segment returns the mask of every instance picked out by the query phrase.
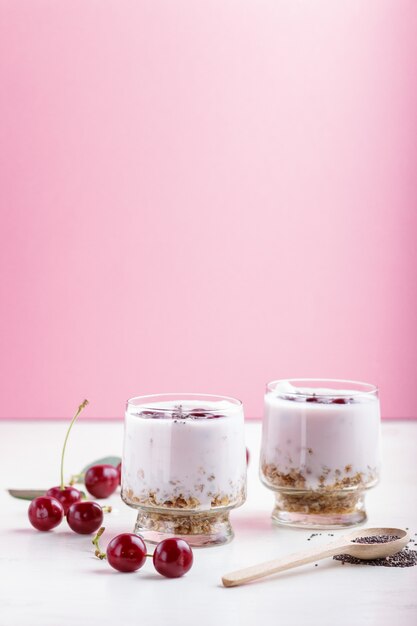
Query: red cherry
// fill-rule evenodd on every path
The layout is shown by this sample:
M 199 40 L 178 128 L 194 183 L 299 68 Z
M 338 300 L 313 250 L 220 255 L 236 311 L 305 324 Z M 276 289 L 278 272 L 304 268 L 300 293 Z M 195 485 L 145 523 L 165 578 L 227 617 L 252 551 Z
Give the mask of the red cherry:
M 156 569 L 161 575 L 171 578 L 181 577 L 190 569 L 193 563 L 193 553 L 190 546 L 185 540 L 177 538 L 169 538 L 158 543 L 153 554 L 153 562 Z
M 65 516 L 69 508 L 73 503 L 81 500 L 82 496 L 81 492 L 73 486 L 66 486 L 62 490 L 60 486 L 56 486 L 49 489 L 46 493 L 47 496 L 53 497 L 60 501 L 64 509 Z
M 334 398 L 331 402 L 331 403 L 336 404 L 347 404 L 353 401 L 353 399 L 351 398 L 344 397 L 340 397 L 338 398 Z
M 224 416 L 220 414 L 212 413 L 204 409 L 196 408 L 189 412 L 188 415 L 192 417 L 192 418 L 203 419 L 215 419 L 219 418 L 224 417 Z
M 141 417 L 157 419 L 165 418 L 166 416 L 164 412 L 160 412 L 153 410 L 143 410 L 145 411 L 141 411 L 138 415 L 143 416 Z
M 70 506 L 67 513 L 67 520 L 68 524 L 73 531 L 80 534 L 90 534 L 96 531 L 101 526 L 103 519 L 103 509 L 98 503 L 91 501 L 78 501 Z
M 96 465 L 89 468 L 85 474 L 85 485 L 88 492 L 96 498 L 105 498 L 111 495 L 116 489 L 119 484 L 119 473 L 116 467 L 106 464 L 102 465 Z
M 122 466 L 121 461 L 117 466 L 117 468 L 116 468 L 119 474 L 119 485 L 121 485 L 122 470 Z
M 205 418 L 212 414 L 203 409 L 196 408 L 189 412 L 189 415 L 194 417 L 198 417 Z
M 140 569 L 144 564 L 146 560 L 146 546 L 142 538 L 132 533 L 123 533 L 113 538 L 108 545 L 106 552 L 108 562 L 113 568 L 121 572 L 131 572 Z
M 30 523 L 38 530 L 43 531 L 51 530 L 60 524 L 64 515 L 64 508 L 60 501 L 53 497 L 47 496 L 41 496 L 34 499 L 30 504 L 28 510 L 28 515 Z

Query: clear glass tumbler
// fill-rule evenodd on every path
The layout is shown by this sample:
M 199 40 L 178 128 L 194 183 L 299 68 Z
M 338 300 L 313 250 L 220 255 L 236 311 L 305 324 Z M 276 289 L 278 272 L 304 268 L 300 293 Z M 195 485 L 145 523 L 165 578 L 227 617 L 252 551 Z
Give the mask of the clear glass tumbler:
M 193 394 L 163 394 L 137 397 L 128 400 L 125 417 L 125 433 L 122 466 L 122 500 L 138 510 L 135 531 L 148 541 L 157 542 L 170 536 L 182 537 L 194 546 L 220 545 L 231 540 L 233 533 L 229 518 L 230 510 L 244 503 L 246 496 L 246 457 L 244 437 L 244 417 L 242 403 L 236 399 L 220 396 Z
M 342 380 L 307 379 L 271 381 L 266 388 L 260 467 L 261 480 L 267 487 L 275 492 L 276 501 L 272 516 L 273 521 L 280 524 L 321 528 L 334 528 L 358 524 L 366 519 L 364 492 L 378 482 L 380 469 L 380 409 L 377 388 L 371 384 Z

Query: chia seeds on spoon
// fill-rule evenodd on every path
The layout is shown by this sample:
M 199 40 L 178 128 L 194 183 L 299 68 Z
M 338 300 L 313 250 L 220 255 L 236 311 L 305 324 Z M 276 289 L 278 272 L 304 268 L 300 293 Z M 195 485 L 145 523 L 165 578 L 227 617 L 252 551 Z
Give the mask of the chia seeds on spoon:
M 417 551 L 405 547 L 399 552 L 393 555 L 384 558 L 380 558 L 369 560 L 360 559 L 356 557 L 346 554 L 335 555 L 332 559 L 341 561 L 342 565 L 346 563 L 351 564 L 390 567 L 409 567 L 417 565 Z M 368 544 L 385 543 L 399 539 L 399 536 L 395 535 L 379 535 L 375 536 L 358 537 L 352 540 L 353 543 Z
M 368 544 L 375 544 L 391 542 L 400 538 L 398 535 L 377 535 L 373 536 L 358 537 L 352 540 L 353 543 Z

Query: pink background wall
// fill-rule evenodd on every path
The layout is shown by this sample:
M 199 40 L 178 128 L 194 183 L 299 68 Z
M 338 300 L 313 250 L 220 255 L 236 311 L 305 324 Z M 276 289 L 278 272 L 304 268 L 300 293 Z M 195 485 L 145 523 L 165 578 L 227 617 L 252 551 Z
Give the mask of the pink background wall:
M 181 390 L 225 393 L 243 398 L 248 416 L 261 415 L 264 383 L 271 378 L 310 376 L 352 377 L 380 384 L 384 417 L 416 417 L 417 221 L 416 201 L 417 133 L 417 3 L 413 0 L 134 0 L 0 1 L 0 233 L 2 321 L 0 355 L 1 417 L 69 417 L 82 398 L 92 401 L 86 415 L 106 417 L 122 416 L 125 399 L 134 394 Z

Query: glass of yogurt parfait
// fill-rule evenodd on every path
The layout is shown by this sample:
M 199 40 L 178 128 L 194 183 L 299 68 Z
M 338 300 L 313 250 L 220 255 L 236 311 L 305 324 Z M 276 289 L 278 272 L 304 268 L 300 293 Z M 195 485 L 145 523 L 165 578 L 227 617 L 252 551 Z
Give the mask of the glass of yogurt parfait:
M 378 483 L 380 468 L 380 409 L 377 388 L 371 384 L 342 380 L 308 379 L 289 379 L 270 382 L 266 388 L 260 466 L 261 481 L 275 493 L 276 501 L 272 516 L 273 521 L 280 524 L 321 528 L 334 528 L 355 525 L 366 520 L 365 501 L 365 490 Z
M 244 439 L 244 417 L 242 404 L 239 400 L 221 396 L 194 394 L 162 394 L 136 397 L 128 400 L 125 417 L 125 432 L 122 465 L 122 500 L 139 511 L 134 531 L 149 542 L 157 542 L 170 536 L 183 537 L 191 546 L 206 546 L 223 544 L 234 538 L 229 518 L 230 510 L 243 504 L 246 498 L 246 451 Z

